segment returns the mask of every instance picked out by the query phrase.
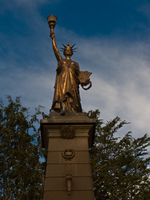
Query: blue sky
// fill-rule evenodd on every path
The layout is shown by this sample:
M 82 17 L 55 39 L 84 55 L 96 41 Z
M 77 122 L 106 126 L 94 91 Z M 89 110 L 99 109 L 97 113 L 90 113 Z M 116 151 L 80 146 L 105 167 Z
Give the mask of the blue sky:
M 0 0 L 0 76 L 0 92 L 2 99 L 6 95 L 10 95 L 14 98 L 17 96 L 22 96 L 22 104 L 28 107 L 35 107 L 39 105 L 45 106 L 44 111 L 47 115 L 52 103 L 54 89 L 55 73 L 57 63 L 52 50 L 51 39 L 49 36 L 50 31 L 47 22 L 47 16 L 54 14 L 58 19 L 55 30 L 57 45 L 60 49 L 62 43 L 66 44 L 69 42 L 71 45 L 75 43 L 78 48 L 77 52 L 73 55 L 72 59 L 79 63 L 80 69 L 83 71 L 87 70 L 93 72 L 91 79 L 93 83 L 93 87 L 88 91 L 84 91 L 80 88 L 81 101 L 84 111 L 99 109 L 101 112 L 101 117 L 106 121 L 112 119 L 116 116 L 120 116 L 121 118 L 131 122 L 127 129 L 133 131 L 133 136 L 138 137 L 142 136 L 146 132 L 150 133 L 150 92 L 149 94 L 150 83 L 149 79 L 150 73 L 150 58 L 149 54 L 150 50 L 150 1 L 142 0 L 104 0 L 87 1 L 47 0 L 12 0 L 6 1 Z M 119 134 L 125 134 L 125 131 Z

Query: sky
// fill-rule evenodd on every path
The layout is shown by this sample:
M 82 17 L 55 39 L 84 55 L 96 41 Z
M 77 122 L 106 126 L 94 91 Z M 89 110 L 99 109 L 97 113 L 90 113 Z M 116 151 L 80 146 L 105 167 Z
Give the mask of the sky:
M 47 17 L 51 14 L 57 16 L 57 23 L 54 30 L 58 48 L 62 48 L 62 43 L 66 45 L 68 42 L 72 45 L 76 42 L 77 52 L 73 55 L 72 60 L 78 62 L 81 71 L 87 71 L 92 72 L 91 78 L 92 84 L 92 89 L 85 91 L 80 87 L 81 103 L 84 111 L 99 109 L 101 113 L 101 118 L 106 122 L 117 116 L 131 123 L 119 133 L 122 137 L 127 131 L 132 131 L 134 137 L 141 137 L 146 133 L 150 133 L 150 82 L 149 78 L 150 74 L 150 58 L 149 54 L 150 50 L 150 0 L 97 0 L 91 1 L 73 0 L 69 1 L 65 0 L 10 0 L 8 1 L 0 0 L 0 97 L 4 100 L 6 95 L 11 95 L 14 100 L 16 96 L 21 96 L 22 105 L 33 108 L 41 105 L 45 107 L 43 110 L 45 114 L 48 114 L 52 104 L 57 63 L 52 48 L 50 35 L 50 30 L 47 23 Z

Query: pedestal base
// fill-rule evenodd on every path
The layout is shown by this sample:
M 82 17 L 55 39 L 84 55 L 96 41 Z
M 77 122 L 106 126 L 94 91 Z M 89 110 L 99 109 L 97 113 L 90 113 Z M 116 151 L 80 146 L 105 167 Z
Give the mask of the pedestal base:
M 94 200 L 93 185 L 91 171 L 89 153 L 89 147 L 91 147 L 93 142 L 95 124 L 97 120 L 90 119 L 82 113 L 77 115 L 70 114 L 63 116 L 57 113 L 51 113 L 50 118 L 41 120 L 41 128 L 43 147 L 48 148 L 48 153 L 47 164 L 45 185 L 44 192 L 44 200 Z

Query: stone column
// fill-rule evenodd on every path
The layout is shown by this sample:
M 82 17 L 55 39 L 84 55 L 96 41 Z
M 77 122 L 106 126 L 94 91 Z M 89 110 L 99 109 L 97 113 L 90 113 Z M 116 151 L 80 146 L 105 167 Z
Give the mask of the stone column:
M 77 115 L 73 114 L 69 114 L 62 116 L 57 113 L 51 113 L 50 118 L 41 120 L 41 125 L 42 143 L 44 148 L 48 148 L 48 152 L 46 173 L 46 177 L 44 191 L 44 200 L 94 200 L 93 185 L 92 179 L 90 162 L 89 153 L 89 147 L 91 147 L 93 143 L 95 125 L 96 121 L 93 119 L 89 119 L 86 115 L 82 113 Z

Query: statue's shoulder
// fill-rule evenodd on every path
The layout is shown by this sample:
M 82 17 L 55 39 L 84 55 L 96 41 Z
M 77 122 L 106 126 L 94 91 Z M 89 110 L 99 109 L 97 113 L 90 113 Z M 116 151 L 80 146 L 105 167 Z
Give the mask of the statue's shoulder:
M 58 65 L 61 66 L 61 65 L 66 63 L 65 59 L 61 59 L 60 61 L 59 59 Z
M 76 65 L 74 66 L 79 67 L 79 64 L 76 62 L 71 60 L 71 64 Z

